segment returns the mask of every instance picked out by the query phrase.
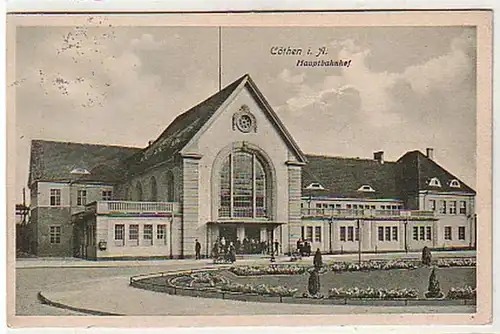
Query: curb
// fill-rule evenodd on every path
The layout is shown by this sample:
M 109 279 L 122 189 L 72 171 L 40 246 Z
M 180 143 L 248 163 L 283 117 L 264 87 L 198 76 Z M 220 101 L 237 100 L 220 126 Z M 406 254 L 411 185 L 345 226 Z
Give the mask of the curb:
M 125 314 L 106 312 L 75 307 L 61 303 L 53 301 L 52 301 L 46 297 L 45 297 L 41 291 L 39 291 L 37 295 L 37 297 L 40 301 L 43 304 L 51 306 L 62 309 L 64 309 L 77 312 L 91 315 L 102 316 L 125 316 Z

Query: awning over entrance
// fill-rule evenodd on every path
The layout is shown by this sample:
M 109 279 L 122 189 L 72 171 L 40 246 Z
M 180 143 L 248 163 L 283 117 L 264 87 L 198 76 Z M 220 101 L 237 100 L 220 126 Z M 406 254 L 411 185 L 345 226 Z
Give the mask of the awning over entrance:
M 216 225 L 228 225 L 237 224 L 250 225 L 248 224 L 257 225 L 280 225 L 287 224 L 285 223 L 287 222 L 270 220 L 266 221 L 251 221 L 231 220 L 222 220 L 220 221 L 208 221 L 207 224 Z

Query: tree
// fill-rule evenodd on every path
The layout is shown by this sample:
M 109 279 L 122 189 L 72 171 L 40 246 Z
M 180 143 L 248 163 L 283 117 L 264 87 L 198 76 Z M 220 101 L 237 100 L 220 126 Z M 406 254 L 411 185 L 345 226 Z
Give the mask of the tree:
M 318 296 L 320 291 L 320 285 L 319 272 L 318 268 L 316 268 L 310 272 L 310 274 L 308 282 L 308 291 L 311 296 Z
M 426 299 L 427 298 L 441 298 L 445 295 L 441 292 L 439 281 L 436 276 L 435 269 L 436 268 L 433 268 L 430 275 L 429 279 L 428 290 L 425 294 Z

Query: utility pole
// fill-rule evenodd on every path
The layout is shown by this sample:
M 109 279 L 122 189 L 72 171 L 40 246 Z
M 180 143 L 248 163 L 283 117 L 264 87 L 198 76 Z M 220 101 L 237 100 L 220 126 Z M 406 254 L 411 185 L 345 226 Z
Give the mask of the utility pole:
M 218 71 L 218 75 L 219 93 L 221 90 L 221 81 L 222 73 L 221 54 L 221 26 L 219 26 L 218 29 L 218 61 L 219 65 Z
M 358 217 L 357 222 L 357 226 L 358 244 L 358 263 L 361 264 L 361 235 L 360 224 L 360 220 Z

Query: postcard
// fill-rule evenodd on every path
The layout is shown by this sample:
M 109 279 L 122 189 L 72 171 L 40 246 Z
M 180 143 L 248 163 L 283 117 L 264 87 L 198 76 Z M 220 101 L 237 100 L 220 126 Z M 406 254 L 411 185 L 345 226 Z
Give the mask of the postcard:
M 492 200 L 491 196 L 492 158 L 492 11 L 372 12 L 276 13 L 7 15 L 8 203 L 8 322 L 12 327 L 105 327 L 264 326 L 488 324 L 492 315 Z

